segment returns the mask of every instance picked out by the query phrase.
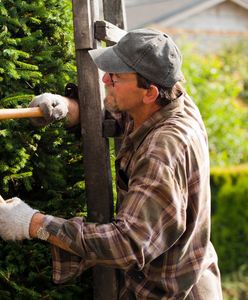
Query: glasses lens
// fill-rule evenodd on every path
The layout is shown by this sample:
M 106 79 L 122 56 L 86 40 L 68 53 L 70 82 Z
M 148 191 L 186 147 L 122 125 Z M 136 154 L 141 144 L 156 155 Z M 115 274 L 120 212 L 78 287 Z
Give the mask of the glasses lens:
M 112 83 L 113 87 L 114 87 L 113 73 L 109 73 L 110 79 Z

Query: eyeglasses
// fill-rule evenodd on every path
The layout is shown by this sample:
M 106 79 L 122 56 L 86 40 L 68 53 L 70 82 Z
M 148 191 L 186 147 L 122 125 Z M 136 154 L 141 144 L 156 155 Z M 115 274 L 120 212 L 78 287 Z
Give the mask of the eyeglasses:
M 119 80 L 113 79 L 113 75 L 115 74 L 111 73 L 108 73 L 110 77 L 111 82 L 113 87 L 115 87 L 116 84 L 121 83 L 126 83 L 130 82 L 135 81 L 135 78 L 131 79 L 117 79 Z

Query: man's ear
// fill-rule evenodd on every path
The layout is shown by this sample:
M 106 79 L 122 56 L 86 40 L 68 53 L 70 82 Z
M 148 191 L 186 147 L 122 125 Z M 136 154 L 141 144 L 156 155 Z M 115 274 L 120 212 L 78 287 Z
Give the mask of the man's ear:
M 143 99 L 143 103 L 148 104 L 155 102 L 155 101 L 157 98 L 159 94 L 159 90 L 158 90 L 157 86 L 156 86 L 152 84 L 146 91 L 146 93 Z

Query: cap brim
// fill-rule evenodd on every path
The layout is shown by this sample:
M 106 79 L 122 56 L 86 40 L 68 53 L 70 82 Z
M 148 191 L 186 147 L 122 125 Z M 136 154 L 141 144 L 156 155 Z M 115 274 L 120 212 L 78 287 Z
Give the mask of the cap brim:
M 115 46 L 111 46 L 111 47 L 95 49 L 94 50 L 90 50 L 89 53 L 94 62 L 97 66 L 100 69 L 108 73 L 133 73 L 136 71 L 130 67 L 122 61 L 118 55 L 115 52 L 113 48 Z

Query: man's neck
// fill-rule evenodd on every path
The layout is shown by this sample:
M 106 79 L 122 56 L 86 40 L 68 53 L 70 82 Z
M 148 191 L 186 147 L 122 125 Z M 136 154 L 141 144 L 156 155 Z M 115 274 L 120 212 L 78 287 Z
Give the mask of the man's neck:
M 141 125 L 151 117 L 154 113 L 158 111 L 161 107 L 157 105 L 152 105 L 154 106 L 144 106 L 143 109 L 139 110 L 139 112 L 135 113 L 130 113 L 130 115 L 132 118 L 134 122 L 134 130 L 138 129 Z

